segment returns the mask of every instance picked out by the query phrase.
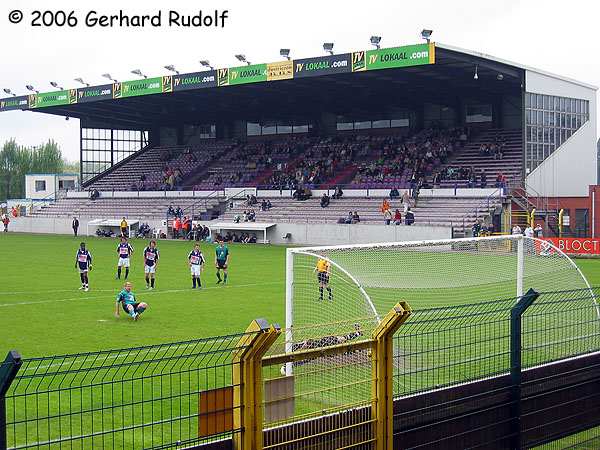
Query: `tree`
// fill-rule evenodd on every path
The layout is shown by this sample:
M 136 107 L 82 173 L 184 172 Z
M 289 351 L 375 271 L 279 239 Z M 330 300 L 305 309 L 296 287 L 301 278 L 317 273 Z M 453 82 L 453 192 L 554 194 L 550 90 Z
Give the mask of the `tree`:
M 5 200 L 11 198 L 23 198 L 25 194 L 25 175 L 28 173 L 59 173 L 64 170 L 65 162 L 59 147 L 54 141 L 50 140 L 46 143 L 40 146 L 30 148 L 18 146 L 15 140 L 11 139 L 5 143 L 0 151 L 0 200 Z

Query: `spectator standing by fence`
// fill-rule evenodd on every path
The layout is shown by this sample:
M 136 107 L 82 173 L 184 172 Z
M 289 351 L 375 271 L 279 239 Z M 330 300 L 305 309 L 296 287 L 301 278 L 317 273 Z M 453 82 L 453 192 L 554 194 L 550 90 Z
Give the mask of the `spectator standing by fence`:
M 8 232 L 8 228 L 10 221 L 10 220 L 7 214 L 3 214 L 2 216 L 3 230 L 4 232 Z
M 77 218 L 78 217 L 73 217 L 72 226 L 73 232 L 75 237 L 79 236 L 78 235 L 79 222 Z
M 120 225 L 121 236 L 128 237 L 128 224 L 125 217 L 123 217 L 121 222 Z

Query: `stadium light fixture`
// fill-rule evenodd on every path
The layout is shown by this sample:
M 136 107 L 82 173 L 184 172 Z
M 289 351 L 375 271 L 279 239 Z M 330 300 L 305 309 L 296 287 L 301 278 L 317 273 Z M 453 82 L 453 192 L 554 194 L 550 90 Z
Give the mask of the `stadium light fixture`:
M 144 74 L 142 73 L 140 69 L 136 69 L 131 71 L 132 74 L 137 75 L 145 79 L 149 78 Z
M 335 54 L 333 52 L 334 43 L 323 43 L 323 50 L 331 55 Z
M 241 62 L 248 64 L 246 65 L 251 65 L 251 62 L 246 59 L 245 55 L 241 54 L 239 54 L 235 55 L 236 60 L 237 59 Z
M 478 75 L 478 65 L 476 65 L 475 68 L 474 77 L 473 75 L 474 80 L 478 80 L 479 76 Z
M 289 55 L 290 55 L 290 49 L 287 49 L 283 48 L 281 49 L 280 50 L 280 56 L 284 57 L 288 60 L 290 60 L 291 59 Z
M 421 31 L 421 35 L 422 39 L 425 39 L 429 44 L 431 36 L 433 32 L 433 30 L 428 29 L 424 29 Z
M 174 66 L 175 65 L 165 65 L 164 68 L 171 72 L 175 72 L 178 76 L 180 73 Z
M 39 95 L 39 91 L 32 85 L 26 85 L 27 90 L 38 93 Z
M 84 85 L 88 87 L 90 86 L 90 84 L 86 82 L 80 77 L 78 78 L 76 78 L 73 80 Z
M 58 84 L 58 83 L 54 81 L 50 81 L 50 85 L 55 88 L 61 90 L 61 91 L 65 89 L 64 88 Z
M 370 43 L 378 49 L 380 48 L 381 36 L 371 36 L 370 39 Z
M 8 88 L 4 88 L 3 90 L 6 94 L 11 95 L 15 97 L 16 97 L 16 94 L 11 91 L 12 90 Z
M 214 70 L 214 68 L 210 63 L 208 60 L 200 60 L 199 63 L 204 67 L 211 68 L 209 69 Z
M 112 78 L 112 76 L 108 73 L 106 73 L 101 76 L 110 80 L 115 83 L 119 82 L 118 81 L 117 79 Z

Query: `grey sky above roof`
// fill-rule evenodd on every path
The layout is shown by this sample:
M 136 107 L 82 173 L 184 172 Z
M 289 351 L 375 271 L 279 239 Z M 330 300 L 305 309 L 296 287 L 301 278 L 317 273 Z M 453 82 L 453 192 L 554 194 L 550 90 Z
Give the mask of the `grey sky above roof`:
M 215 68 L 237 65 L 236 54 L 243 54 L 252 62 L 278 61 L 280 48 L 289 48 L 291 59 L 323 54 L 322 42 L 333 42 L 335 53 L 370 48 L 369 39 L 372 35 L 382 36 L 381 47 L 418 43 L 421 29 L 432 28 L 434 41 L 515 62 L 596 86 L 600 85 L 600 66 L 596 57 L 600 33 L 595 22 L 600 8 L 595 2 L 574 2 L 567 8 L 558 0 L 541 0 L 489 2 L 462 0 L 452 2 L 433 0 L 426 2 L 379 2 L 370 4 L 361 1 L 329 2 L 306 0 L 302 2 L 222 0 L 194 2 L 184 0 L 123 2 L 111 0 L 95 3 L 70 0 L 55 0 L 52 4 L 39 0 L 6 0 L 0 3 L 0 62 L 0 88 L 9 88 L 18 95 L 27 93 L 24 84 L 31 84 L 40 91 L 51 91 L 50 80 L 66 87 L 82 86 L 73 80 L 78 77 L 93 85 L 106 82 L 101 75 L 108 72 L 118 80 L 134 79 L 131 70 L 138 69 L 150 76 L 170 73 L 163 66 L 172 64 L 181 73 L 201 70 L 198 60 L 208 60 Z M 153 14 L 160 10 L 176 10 L 184 14 L 197 14 L 199 7 L 205 12 L 228 9 L 230 18 L 224 28 L 152 28 L 134 29 L 86 28 L 80 24 L 77 28 L 33 28 L 28 24 L 11 25 L 6 18 L 13 9 L 21 9 L 29 22 L 34 9 L 73 10 L 81 21 L 90 9 L 105 14 L 115 14 L 121 9 L 130 14 Z M 0 142 L 13 136 L 22 144 L 34 145 L 51 138 L 57 140 L 69 160 L 78 159 L 79 121 L 30 112 L 4 112 L 0 117 Z

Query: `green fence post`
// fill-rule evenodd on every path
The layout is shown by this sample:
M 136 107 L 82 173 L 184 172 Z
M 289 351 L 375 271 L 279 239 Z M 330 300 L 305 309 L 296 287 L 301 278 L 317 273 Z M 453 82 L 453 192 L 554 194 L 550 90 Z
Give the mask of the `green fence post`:
M 511 449 L 521 450 L 521 393 L 522 371 L 522 315 L 541 294 L 530 288 L 525 295 L 522 296 L 517 303 L 511 310 L 510 323 L 510 365 L 511 387 L 511 425 L 510 429 L 511 443 Z
M 22 362 L 20 354 L 16 351 L 10 351 L 7 355 L 5 359 L 0 365 L 0 450 L 7 450 L 7 426 L 5 396 L 10 386 L 21 366 Z

